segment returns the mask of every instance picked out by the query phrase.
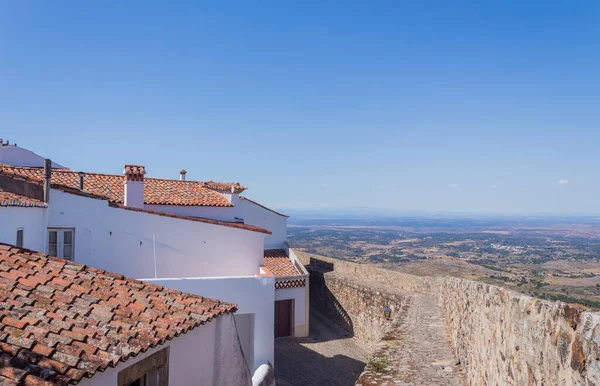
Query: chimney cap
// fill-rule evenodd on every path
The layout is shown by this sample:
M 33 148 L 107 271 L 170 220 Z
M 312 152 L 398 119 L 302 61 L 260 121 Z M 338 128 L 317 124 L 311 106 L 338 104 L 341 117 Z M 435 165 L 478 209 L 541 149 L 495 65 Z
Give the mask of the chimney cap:
M 181 174 L 185 174 L 188 172 L 186 170 L 182 169 L 182 171 L 181 169 L 179 173 Z
M 124 171 L 122 172 L 126 175 L 144 175 L 146 174 L 145 167 L 141 165 L 137 165 L 127 164 L 124 167 Z

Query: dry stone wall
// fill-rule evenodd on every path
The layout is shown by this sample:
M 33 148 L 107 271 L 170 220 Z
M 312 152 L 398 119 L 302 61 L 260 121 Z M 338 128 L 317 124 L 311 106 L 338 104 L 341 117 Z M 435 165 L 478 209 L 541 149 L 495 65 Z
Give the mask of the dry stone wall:
M 457 278 L 443 277 L 421 277 L 363 265 L 319 257 L 304 260 L 303 264 L 320 268 L 322 278 L 321 291 L 336 299 L 343 306 L 351 323 L 362 327 L 355 328 L 357 337 L 367 341 L 372 340 L 383 333 L 385 323 L 380 319 L 368 327 L 367 317 L 378 318 L 377 311 L 382 304 L 376 297 L 389 297 L 398 293 L 398 304 L 402 303 L 402 294 L 407 291 L 427 294 L 434 297 L 442 311 L 457 357 L 460 361 L 469 385 L 503 386 L 508 385 L 542 385 L 551 386 L 600 385 L 600 312 L 585 311 L 578 307 L 558 302 L 545 301 L 487 284 Z M 317 297 L 314 301 L 318 302 L 324 300 Z M 311 270 L 311 293 L 313 288 Z M 370 308 L 374 311 L 370 313 L 365 311 Z
M 310 277 L 310 302 L 314 307 L 327 314 L 356 338 L 372 349 L 381 339 L 386 328 L 391 322 L 386 319 L 383 312 L 384 308 L 389 307 L 395 310 L 399 310 L 403 301 L 402 293 L 381 291 L 353 280 L 329 274 L 314 267 L 309 267 Z

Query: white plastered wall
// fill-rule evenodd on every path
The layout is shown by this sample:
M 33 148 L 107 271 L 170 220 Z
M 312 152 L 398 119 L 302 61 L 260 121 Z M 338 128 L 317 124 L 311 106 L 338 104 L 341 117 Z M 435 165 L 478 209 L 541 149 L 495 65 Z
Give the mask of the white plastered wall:
M 235 221 L 234 211 L 234 207 L 221 207 L 199 206 L 162 205 L 149 205 L 144 205 L 144 209 L 152 210 L 166 213 L 170 213 L 178 215 L 198 217 L 208 218 L 217 220 L 228 221 Z
M 15 166 L 38 167 L 44 167 L 45 158 L 39 155 L 38 155 L 31 151 L 17 146 L 9 145 L 11 146 L 0 146 L 0 163 Z M 65 168 L 64 167 L 52 161 L 52 167 L 55 168 Z
M 96 373 L 92 378 L 82 380 L 79 384 L 83 386 L 116 386 L 119 372 L 135 363 L 164 348 L 169 346 L 169 385 L 178 386 L 227 386 L 234 385 L 251 386 L 250 372 L 245 366 L 235 331 L 232 314 L 225 314 L 204 325 L 197 327 L 193 330 L 144 353 L 120 363 L 114 368 L 109 368 L 105 371 Z
M 270 249 L 283 248 L 287 237 L 287 217 L 279 215 L 268 210 L 245 199 L 237 201 L 241 215 L 245 223 L 257 226 L 272 231 L 272 234 L 265 238 L 265 249 Z
M 43 235 L 45 235 L 47 208 L 23 207 L 8 207 L 0 206 L 0 242 L 14 245 L 16 242 L 16 233 L 19 228 L 23 228 L 23 247 L 37 251 L 44 251 L 45 240 Z
M 306 287 L 297 287 L 299 288 L 281 289 L 275 290 L 275 300 L 281 300 L 294 299 L 294 336 L 299 337 L 304 336 L 308 336 L 308 328 L 306 308 L 307 300 Z
M 209 278 L 184 278 L 162 279 L 144 279 L 146 281 L 185 292 L 234 303 L 238 305 L 237 314 L 251 313 L 255 315 L 254 320 L 254 363 L 249 365 L 253 373 L 261 364 L 274 363 L 274 302 L 275 298 L 274 277 L 270 276 L 258 276 L 253 277 Z M 240 326 L 240 330 L 246 329 L 244 326 Z
M 109 207 L 106 201 L 88 198 L 52 190 L 51 194 L 48 221 L 48 227 L 75 228 L 75 261 L 135 278 L 155 276 L 155 265 L 157 277 L 185 277 L 244 276 L 257 274 L 264 258 L 263 247 L 265 234 L 224 226 L 210 224 Z M 45 242 L 46 236 L 44 231 L 44 248 L 41 250 L 46 251 Z

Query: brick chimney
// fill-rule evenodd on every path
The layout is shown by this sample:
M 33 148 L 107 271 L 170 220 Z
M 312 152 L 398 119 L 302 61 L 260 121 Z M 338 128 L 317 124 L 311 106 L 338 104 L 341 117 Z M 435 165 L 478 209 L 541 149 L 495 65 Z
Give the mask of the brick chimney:
M 182 169 L 179 173 L 180 173 L 180 179 L 181 181 L 185 181 L 186 179 L 186 172 L 187 174 L 186 170 Z
M 124 165 L 124 173 L 125 177 L 124 186 L 124 205 L 126 206 L 143 209 L 144 205 L 144 176 L 146 173 L 144 166 L 136 165 Z

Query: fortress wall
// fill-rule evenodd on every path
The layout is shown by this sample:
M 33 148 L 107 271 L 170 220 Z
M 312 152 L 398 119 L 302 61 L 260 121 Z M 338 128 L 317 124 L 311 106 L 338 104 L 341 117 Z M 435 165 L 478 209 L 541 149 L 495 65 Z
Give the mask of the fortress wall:
M 446 325 L 458 359 L 460 360 L 469 384 L 474 386 L 535 385 L 600 385 L 600 312 L 591 312 L 560 302 L 552 302 L 538 299 L 492 285 L 451 277 L 421 277 L 359 264 L 319 257 L 304 262 L 311 270 L 311 288 L 314 269 L 322 278 L 320 292 L 329 292 L 346 311 L 351 323 L 356 326 L 368 326 L 367 318 L 374 318 L 373 326 L 355 328 L 359 339 L 368 341 L 382 336 L 387 323 L 378 316 L 384 300 L 378 301 L 374 298 L 380 296 L 384 299 L 398 293 L 400 305 L 404 294 L 411 291 L 429 294 L 435 297 L 444 314 Z M 323 302 L 323 295 L 316 295 L 314 302 Z M 369 328 L 377 333 L 364 333 Z M 333 304 L 336 300 L 327 300 Z
M 600 312 L 584 312 L 580 308 L 559 302 L 544 301 L 491 285 L 455 278 L 434 278 L 432 289 L 445 316 L 447 327 L 458 358 L 461 362 L 470 385 L 600 385 Z
M 382 291 L 361 284 L 355 281 L 333 275 L 323 274 L 320 270 L 309 269 L 310 275 L 310 299 L 311 305 L 335 320 L 341 326 L 371 349 L 381 340 L 385 329 L 390 322 L 385 319 L 383 309 L 389 307 L 395 310 L 400 310 L 403 299 L 402 294 L 394 292 Z

